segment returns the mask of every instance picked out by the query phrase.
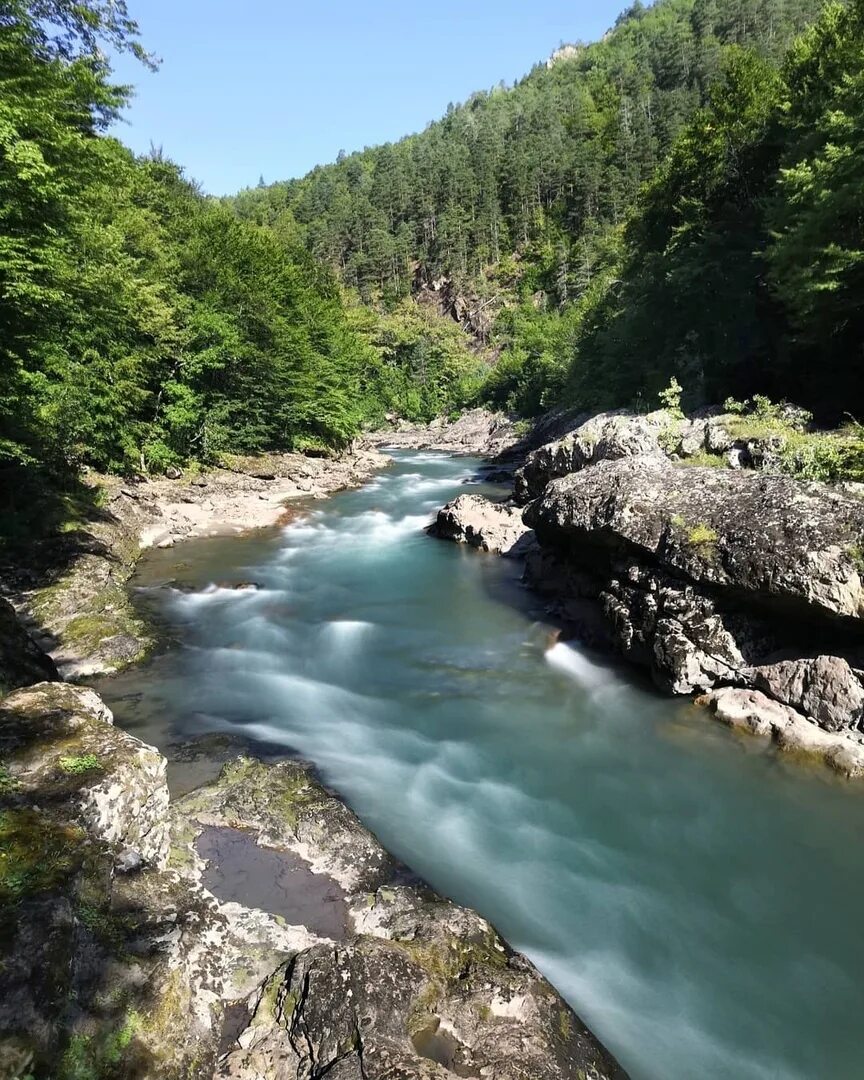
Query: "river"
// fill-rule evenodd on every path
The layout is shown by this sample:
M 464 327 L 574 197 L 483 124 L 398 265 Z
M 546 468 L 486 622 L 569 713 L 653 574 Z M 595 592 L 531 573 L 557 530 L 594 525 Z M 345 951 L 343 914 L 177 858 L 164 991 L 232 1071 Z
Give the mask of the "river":
M 395 465 L 365 487 L 310 506 L 304 521 L 252 537 L 204 539 L 146 557 L 136 580 L 139 600 L 170 627 L 178 643 L 143 667 L 100 682 L 119 725 L 166 750 L 208 731 L 243 735 L 267 753 L 289 750 L 311 760 L 390 849 L 440 891 L 480 911 L 547 975 L 636 1080 L 844 1080 L 864 1076 L 864 936 L 862 932 L 864 791 L 768 751 L 758 740 L 730 733 L 689 703 L 665 700 L 619 667 L 553 640 L 540 603 L 519 586 L 519 565 L 427 537 L 422 530 L 435 508 L 471 484 L 478 461 L 435 454 L 400 452 Z M 179 761 L 171 767 L 174 786 L 188 788 L 197 767 Z M 258 582 L 258 591 L 218 587 L 222 583 Z

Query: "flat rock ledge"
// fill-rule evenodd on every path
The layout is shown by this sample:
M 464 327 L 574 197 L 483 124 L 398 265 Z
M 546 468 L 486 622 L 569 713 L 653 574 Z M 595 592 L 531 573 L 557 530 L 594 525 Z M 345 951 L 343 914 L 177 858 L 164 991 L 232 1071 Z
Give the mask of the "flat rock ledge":
M 429 534 L 439 538 L 465 544 L 485 551 L 510 557 L 523 557 L 535 541 L 533 531 L 522 522 L 522 509 L 511 504 L 495 502 L 476 494 L 462 494 L 439 510 L 435 521 L 429 528 Z
M 43 683 L 12 693 L 0 706 L 0 1076 L 6 1077 L 99 1077 L 248 1080 L 410 1080 L 477 1076 L 494 1080 L 622 1080 L 624 1073 L 528 959 L 510 949 L 486 921 L 413 880 L 336 796 L 323 789 L 307 766 L 291 761 L 269 766 L 245 757 L 226 764 L 219 779 L 169 806 L 164 760 L 158 751 L 112 726 L 110 713 L 94 692 L 60 683 Z

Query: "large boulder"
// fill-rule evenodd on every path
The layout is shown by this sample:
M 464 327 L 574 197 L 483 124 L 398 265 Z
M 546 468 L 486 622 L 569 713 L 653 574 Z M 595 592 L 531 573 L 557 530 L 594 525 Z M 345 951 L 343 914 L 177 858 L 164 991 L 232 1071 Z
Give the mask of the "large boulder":
M 51 658 L 40 649 L 20 623 L 13 607 L 6 600 L 0 599 L 0 699 L 15 689 L 43 681 L 59 679 L 59 674 Z
M 661 457 L 643 456 L 600 462 L 591 468 L 550 482 L 540 498 L 525 511 L 525 520 L 542 542 L 572 550 L 588 547 L 619 555 L 637 555 L 691 583 L 736 595 L 747 603 L 801 616 L 853 619 L 864 631 L 864 566 L 861 554 L 864 537 L 864 501 L 826 485 L 802 483 L 787 477 L 704 468 L 679 469 Z
M 0 703 L 0 758 L 3 762 L 8 783 L 18 802 L 32 802 L 52 808 L 55 820 L 80 825 L 95 839 L 132 849 L 151 865 L 164 866 L 168 857 L 168 795 L 165 760 L 158 751 L 114 726 L 111 713 L 94 691 L 61 683 L 41 683 L 16 692 Z
M 645 415 L 634 415 L 620 410 L 592 416 L 562 438 L 539 448 L 528 456 L 524 465 L 516 474 L 514 488 L 515 497 L 523 503 L 539 496 L 551 480 L 576 472 L 597 461 L 614 460 L 630 456 L 663 453 L 662 442 L 664 434 L 673 430 L 674 418 L 664 410 Z
M 753 685 L 776 700 L 785 703 L 810 716 L 827 731 L 839 731 L 850 728 L 860 729 L 864 718 L 864 683 L 861 670 L 853 670 L 846 658 L 830 655 L 784 660 L 754 668 L 749 674 Z
M 530 529 L 522 522 L 522 510 L 512 505 L 493 502 L 485 497 L 473 494 L 462 494 L 439 510 L 436 520 L 428 529 L 431 535 L 476 547 L 488 552 L 514 556 L 522 555 L 533 538 Z

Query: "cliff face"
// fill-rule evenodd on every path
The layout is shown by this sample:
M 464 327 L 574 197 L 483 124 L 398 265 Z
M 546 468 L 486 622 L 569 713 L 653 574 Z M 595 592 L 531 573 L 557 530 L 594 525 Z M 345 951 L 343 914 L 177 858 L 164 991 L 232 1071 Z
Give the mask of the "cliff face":
M 165 1078 L 360 1077 L 364 1078 L 482 1076 L 520 1080 L 624 1077 L 621 1070 L 544 978 L 476 913 L 451 903 L 412 879 L 339 800 L 320 786 L 307 767 L 294 761 L 268 766 L 244 757 L 226 765 L 218 781 L 169 806 L 164 760 L 159 752 L 113 726 L 110 712 L 92 691 L 54 682 L 15 691 L 0 706 L 0 1076 Z

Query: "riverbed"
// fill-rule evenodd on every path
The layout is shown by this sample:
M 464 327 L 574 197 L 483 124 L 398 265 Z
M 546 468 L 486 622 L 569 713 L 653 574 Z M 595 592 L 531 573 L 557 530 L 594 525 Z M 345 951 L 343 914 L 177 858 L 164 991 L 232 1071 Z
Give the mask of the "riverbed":
M 361 489 L 308 505 L 292 525 L 238 538 L 212 538 L 148 554 L 135 580 L 136 600 L 163 624 L 174 643 L 150 663 L 98 684 L 118 723 L 169 754 L 174 790 L 184 790 L 214 768 L 211 756 L 190 753 L 187 741 L 209 733 L 272 755 L 290 752 L 311 760 L 390 850 L 440 891 L 478 910 L 538 965 L 636 1080 L 851 1080 L 864 1074 L 861 910 L 864 905 L 864 789 L 774 753 L 759 740 L 729 732 L 689 703 L 664 699 L 621 667 L 557 639 L 540 601 L 521 587 L 519 564 L 429 538 L 423 530 L 437 507 L 463 490 L 496 492 L 482 484 L 476 460 L 401 450 L 394 465 Z

